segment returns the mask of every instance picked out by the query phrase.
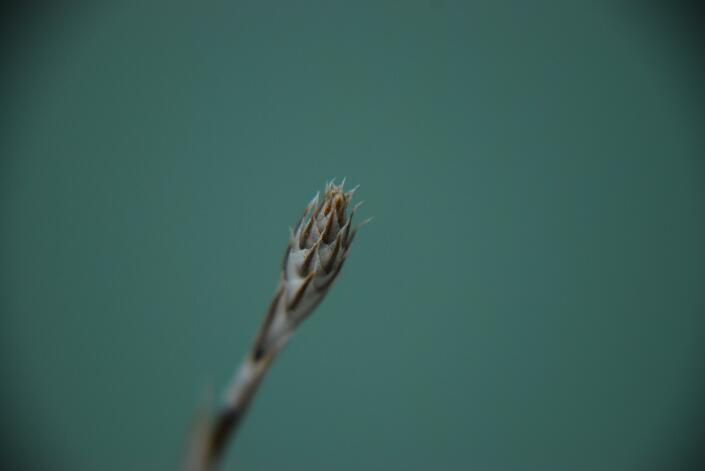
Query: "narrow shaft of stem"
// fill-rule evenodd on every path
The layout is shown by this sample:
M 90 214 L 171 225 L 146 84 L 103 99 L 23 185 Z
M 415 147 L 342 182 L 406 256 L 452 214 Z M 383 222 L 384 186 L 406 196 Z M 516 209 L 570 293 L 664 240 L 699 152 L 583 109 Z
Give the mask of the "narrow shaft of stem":
M 212 469 L 222 457 L 229 441 L 231 441 L 250 406 L 257 390 L 276 355 L 272 354 L 255 362 L 250 354 L 241 366 L 237 376 L 238 388 L 233 390 L 234 394 L 230 394 L 214 421 L 207 453 L 207 464 L 206 469 Z
M 286 317 L 286 312 L 276 308 L 277 295 L 261 327 L 256 340 L 249 353 L 240 366 L 225 396 L 223 405 L 212 423 L 204 459 L 204 470 L 212 470 L 217 466 L 248 410 L 262 381 L 274 360 L 289 340 L 292 330 L 273 321 L 279 316 Z

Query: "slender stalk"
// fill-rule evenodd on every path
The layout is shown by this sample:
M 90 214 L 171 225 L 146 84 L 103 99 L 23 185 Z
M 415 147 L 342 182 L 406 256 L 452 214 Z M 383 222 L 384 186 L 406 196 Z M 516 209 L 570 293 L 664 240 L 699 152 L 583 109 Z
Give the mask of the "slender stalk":
M 269 368 L 276 353 L 255 364 L 251 364 L 249 359 L 241 367 L 238 377 L 242 377 L 245 371 L 252 369 L 247 378 L 243 378 L 243 384 L 236 394 L 229 398 L 228 404 L 221 410 L 214 424 L 214 431 L 206 459 L 207 469 L 216 465 L 224 453 L 227 443 L 231 441 L 243 419 L 253 399 L 258 387 Z
M 250 352 L 242 363 L 225 395 L 223 403 L 216 416 L 200 422 L 192 441 L 186 466 L 187 471 L 210 471 L 217 467 L 228 445 L 241 424 L 254 398 L 258 388 L 275 358 L 284 347 L 299 324 L 308 317 L 323 299 L 338 276 L 346 258 L 357 228 L 352 228 L 352 219 L 358 205 L 347 211 L 355 190 L 343 192 L 344 182 L 338 185 L 331 182 L 326 185 L 324 200 L 320 205 L 318 195 L 309 203 L 291 235 L 284 259 L 279 285 Z
M 217 465 L 221 458 L 229 441 L 233 439 L 253 400 L 258 388 L 276 357 L 289 340 L 292 330 L 283 331 L 271 346 L 267 346 L 264 339 L 271 338 L 272 333 L 272 320 L 276 317 L 277 299 L 280 295 L 279 291 L 273 303 L 248 356 L 244 359 L 225 397 L 224 403 L 214 422 L 205 458 L 205 469 L 210 469 Z

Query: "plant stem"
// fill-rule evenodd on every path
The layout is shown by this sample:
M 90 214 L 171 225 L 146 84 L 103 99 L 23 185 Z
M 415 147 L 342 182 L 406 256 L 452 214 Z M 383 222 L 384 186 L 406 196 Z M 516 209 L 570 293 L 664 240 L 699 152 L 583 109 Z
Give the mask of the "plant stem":
M 212 421 L 209 421 L 204 435 L 199 437 L 206 442 L 196 444 L 202 451 L 196 463 L 192 463 L 188 471 L 209 471 L 215 469 L 221 460 L 228 445 L 232 441 L 250 406 L 263 379 L 277 355 L 285 346 L 293 332 L 294 325 L 288 323 L 284 324 L 275 322 L 275 319 L 286 319 L 286 312 L 281 309 L 282 304 L 278 302 L 282 292 L 281 286 L 275 296 L 254 343 L 249 353 L 240 366 L 226 394 L 220 410 Z

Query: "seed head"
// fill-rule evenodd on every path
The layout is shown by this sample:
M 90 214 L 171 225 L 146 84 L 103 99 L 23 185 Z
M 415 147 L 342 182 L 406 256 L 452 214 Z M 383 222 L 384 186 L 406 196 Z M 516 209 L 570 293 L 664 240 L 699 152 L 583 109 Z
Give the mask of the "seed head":
M 346 259 L 352 241 L 357 229 L 352 227 L 353 216 L 360 203 L 351 208 L 351 203 L 356 187 L 346 193 L 344 189 L 344 180 L 339 186 L 332 181 L 326 185 L 322 203 L 318 193 L 307 206 L 297 225 L 292 231 L 283 266 L 283 287 L 281 297 L 290 318 L 297 323 L 307 316 L 323 298 L 338 275 Z

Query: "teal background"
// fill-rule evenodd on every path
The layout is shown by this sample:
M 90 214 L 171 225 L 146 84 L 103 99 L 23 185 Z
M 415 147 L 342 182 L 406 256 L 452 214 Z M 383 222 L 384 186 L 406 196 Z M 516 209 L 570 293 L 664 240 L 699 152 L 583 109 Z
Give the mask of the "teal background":
M 204 397 L 219 394 L 248 348 L 274 290 L 289 228 L 313 194 L 330 178 L 347 176 L 366 203 L 360 215 L 376 217 L 358 237 L 339 283 L 275 365 L 228 457 L 225 469 L 385 470 L 651 470 L 696 469 L 704 428 L 705 241 L 703 70 L 696 42 L 677 12 L 646 5 L 628 7 L 614 2 L 140 2 L 37 9 L 21 23 L 6 52 L 2 95 L 0 279 L 3 456 L 19 469 L 162 470 L 178 468 L 190 422 Z

